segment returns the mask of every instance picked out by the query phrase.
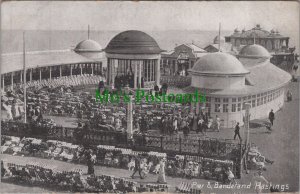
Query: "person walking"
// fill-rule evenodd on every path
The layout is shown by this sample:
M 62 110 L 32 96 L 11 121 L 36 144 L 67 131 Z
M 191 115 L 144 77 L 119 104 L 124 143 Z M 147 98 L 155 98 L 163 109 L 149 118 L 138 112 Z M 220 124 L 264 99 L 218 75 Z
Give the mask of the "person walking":
M 242 139 L 239 132 L 240 128 L 239 126 L 239 122 L 238 121 L 235 127 L 235 131 L 233 132 L 235 132 L 234 137 L 234 141 L 236 138 L 236 136 L 238 136 L 240 141 L 242 141 Z
M 287 94 L 287 99 L 288 103 L 290 101 L 292 101 L 292 94 L 288 89 Z
M 271 126 L 273 126 L 273 123 L 275 119 L 275 115 L 273 111 L 273 110 L 272 108 L 269 114 L 269 119 L 271 123 Z
M 134 180 L 134 176 L 136 172 L 138 172 L 141 179 L 143 179 L 143 176 L 141 175 L 142 169 L 141 168 L 141 164 L 140 157 L 138 156 L 136 157 L 135 158 L 135 165 L 133 174 L 131 176 Z
M 165 172 L 165 164 L 166 160 L 164 157 L 162 160 L 161 158 L 159 172 L 157 183 L 164 183 L 162 184 L 166 183 Z

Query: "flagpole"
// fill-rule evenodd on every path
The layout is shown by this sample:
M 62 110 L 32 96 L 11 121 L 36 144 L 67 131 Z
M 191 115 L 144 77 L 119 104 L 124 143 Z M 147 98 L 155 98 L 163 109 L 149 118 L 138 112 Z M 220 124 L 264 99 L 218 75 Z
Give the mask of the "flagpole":
M 24 97 L 24 122 L 27 123 L 27 110 L 26 103 L 27 105 L 26 100 L 26 63 L 25 59 L 26 61 L 25 50 L 25 32 L 23 32 L 23 78 L 24 82 L 23 80 Z
M 90 39 L 90 26 L 88 24 L 88 39 Z
M 221 23 L 219 23 L 219 43 L 218 48 L 219 46 L 219 52 L 221 52 L 220 48 L 221 40 Z

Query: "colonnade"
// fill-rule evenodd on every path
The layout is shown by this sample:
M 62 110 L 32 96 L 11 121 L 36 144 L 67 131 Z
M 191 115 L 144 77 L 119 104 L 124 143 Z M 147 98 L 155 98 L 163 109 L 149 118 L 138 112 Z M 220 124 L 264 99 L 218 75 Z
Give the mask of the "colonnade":
M 64 65 L 52 66 L 43 67 L 31 68 L 26 70 L 26 81 L 32 82 L 34 80 L 50 79 L 58 77 L 77 75 L 91 74 L 92 75 L 102 75 L 103 71 L 102 62 L 96 62 L 92 63 L 68 64 Z M 1 87 L 4 88 L 7 86 L 11 86 L 12 90 L 15 83 L 16 84 L 23 83 L 24 78 L 23 73 L 24 70 L 18 70 L 20 71 L 16 71 L 8 73 L 2 74 L 1 79 Z

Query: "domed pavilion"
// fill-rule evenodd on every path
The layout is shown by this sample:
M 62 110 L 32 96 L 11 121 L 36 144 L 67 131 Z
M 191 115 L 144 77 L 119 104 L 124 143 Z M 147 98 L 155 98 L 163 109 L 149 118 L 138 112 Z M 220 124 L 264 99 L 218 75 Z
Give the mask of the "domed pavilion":
M 107 60 L 108 67 L 107 72 L 107 83 L 110 87 L 114 88 L 118 88 L 126 86 L 127 84 L 132 88 L 152 88 L 156 85 L 160 85 L 160 61 L 162 49 L 161 50 L 156 41 L 150 36 L 144 32 L 133 30 L 121 32 L 117 35 L 110 41 L 105 49 Z
M 72 50 L 76 53 L 82 56 L 91 60 L 93 60 L 96 62 L 89 64 L 85 64 L 81 65 L 82 67 L 84 72 L 87 71 L 89 71 L 89 73 L 99 75 L 103 75 L 104 68 L 106 68 L 106 60 L 104 52 L 102 48 L 99 43 L 95 41 L 90 39 L 86 39 L 78 43 L 74 49 Z
M 266 118 L 271 109 L 275 112 L 279 110 L 284 104 L 284 97 L 285 87 L 291 79 L 290 74 L 273 65 L 270 61 L 271 56 L 265 48 L 259 45 L 254 45 L 245 46 L 236 57 L 226 53 L 210 53 L 204 56 L 197 61 L 192 69 L 189 70 L 192 77 L 191 85 L 183 90 L 188 93 L 194 93 L 196 89 L 202 95 L 206 96 L 206 103 L 197 103 L 194 109 L 199 113 L 200 108 L 206 113 L 214 119 L 217 115 L 221 119 L 223 128 L 233 128 L 237 122 L 243 124 L 243 118 L 245 115 L 246 103 L 251 104 L 250 115 L 250 119 Z

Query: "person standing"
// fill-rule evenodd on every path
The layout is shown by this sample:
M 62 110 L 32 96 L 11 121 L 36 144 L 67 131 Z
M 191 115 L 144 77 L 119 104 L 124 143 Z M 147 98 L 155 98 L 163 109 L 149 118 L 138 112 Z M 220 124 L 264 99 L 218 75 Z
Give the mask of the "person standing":
M 160 162 L 160 166 L 158 178 L 157 183 L 166 183 L 165 172 L 165 163 L 166 159 L 164 157 Z
M 194 113 L 192 121 L 193 122 L 192 125 L 192 129 L 193 131 L 197 131 L 198 125 L 198 118 Z
M 182 123 L 182 128 L 184 136 L 184 137 L 188 137 L 189 132 L 189 128 L 190 129 L 186 120 L 188 119 L 186 118 L 185 117 Z
M 221 122 L 219 117 L 218 116 L 217 114 L 216 117 L 216 126 L 218 133 L 220 130 L 220 124 L 221 126 L 220 122 Z
M 239 130 L 240 130 L 239 123 L 238 121 L 235 127 L 235 131 L 233 132 L 235 132 L 234 137 L 234 141 L 236 138 L 236 136 L 238 136 L 240 141 L 242 141 L 242 138 L 241 138 Z
M 288 89 L 287 94 L 287 99 L 288 103 L 290 101 L 292 101 L 292 94 Z
M 273 110 L 272 108 L 269 114 L 269 119 L 271 123 L 271 126 L 273 126 L 273 123 L 275 119 L 275 115 L 273 111 Z
M 89 153 L 87 153 L 87 159 L 88 173 L 86 173 L 90 175 L 94 174 L 94 161 L 92 157 L 92 155 L 89 151 Z
M 260 170 L 256 176 L 255 174 L 253 178 L 254 182 L 255 190 L 257 194 L 263 193 L 262 192 L 263 186 L 265 184 L 269 184 L 269 183 L 263 175 L 263 174 Z
M 135 157 L 135 165 L 133 174 L 131 176 L 134 180 L 134 176 L 136 172 L 138 172 L 140 176 L 141 179 L 143 179 L 142 175 L 141 174 L 142 170 L 141 169 L 141 162 L 139 157 L 137 157 L 139 156 Z
M 174 117 L 173 121 L 173 125 L 174 133 L 178 133 L 178 122 L 177 117 Z

